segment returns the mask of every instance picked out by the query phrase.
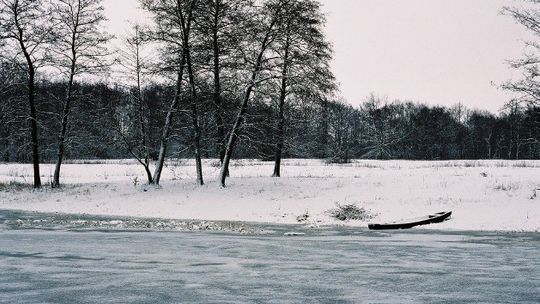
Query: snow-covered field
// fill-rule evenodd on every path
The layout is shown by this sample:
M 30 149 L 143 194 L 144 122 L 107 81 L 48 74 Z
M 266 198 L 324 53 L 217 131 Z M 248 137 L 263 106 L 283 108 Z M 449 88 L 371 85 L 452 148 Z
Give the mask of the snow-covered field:
M 273 163 L 242 159 L 233 163 L 227 188 L 220 188 L 216 180 L 219 169 L 217 160 L 205 160 L 206 186 L 196 186 L 194 178 L 195 171 L 191 160 L 170 162 L 165 169 L 161 188 L 146 186 L 144 172 L 141 166 L 132 161 L 79 161 L 64 165 L 62 177 L 66 186 L 60 190 L 47 187 L 35 192 L 29 187 L 21 187 L 18 183 L 32 183 L 32 165 L 12 164 L 0 164 L 0 209 L 121 216 L 283 223 L 297 223 L 297 217 L 307 214 L 307 223 L 314 226 L 332 224 L 366 226 L 367 222 L 340 222 L 330 217 L 327 211 L 339 204 L 356 204 L 377 215 L 371 222 L 395 220 L 420 216 L 439 211 L 453 210 L 452 219 L 440 224 L 425 226 L 419 229 L 490 230 L 509 231 L 540 231 L 540 161 L 452 161 L 430 162 L 398 161 L 355 161 L 351 164 L 335 165 L 316 160 L 285 160 L 281 178 L 271 178 Z M 53 172 L 53 165 L 42 165 L 43 183 L 48 181 Z

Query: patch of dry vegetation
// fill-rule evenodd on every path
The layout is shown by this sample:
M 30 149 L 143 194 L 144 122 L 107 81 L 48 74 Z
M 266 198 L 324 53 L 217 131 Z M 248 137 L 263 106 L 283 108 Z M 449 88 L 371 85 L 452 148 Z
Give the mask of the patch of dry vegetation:
M 5 192 L 13 192 L 17 191 L 17 192 L 34 189 L 33 188 L 32 184 L 23 183 L 15 181 L 11 181 L 7 182 L 0 182 L 0 191 Z
M 372 219 L 376 217 L 376 215 L 365 209 L 359 206 L 355 203 L 347 203 L 342 205 L 336 202 L 336 208 L 331 209 L 326 212 L 331 216 L 331 217 L 341 221 L 345 221 L 354 220 L 364 221 Z

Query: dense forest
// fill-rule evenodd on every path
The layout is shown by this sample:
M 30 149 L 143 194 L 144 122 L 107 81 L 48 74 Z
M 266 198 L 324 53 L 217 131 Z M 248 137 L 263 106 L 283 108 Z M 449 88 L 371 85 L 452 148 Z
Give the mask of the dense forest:
M 109 46 L 113 37 L 106 33 L 101 0 L 0 0 L 0 160 L 7 162 L 30 162 L 34 163 L 35 185 L 39 188 L 39 162 L 56 163 L 53 186 L 60 186 L 60 166 L 65 159 L 135 158 L 145 167 L 149 183 L 158 183 L 166 158 L 195 158 L 198 183 L 204 184 L 201 158 L 216 158 L 222 162 L 221 182 L 224 186 L 231 158 L 259 158 L 275 162 L 274 176 L 280 176 L 281 158 L 319 158 L 334 162 L 345 162 L 356 158 L 432 160 L 465 159 L 540 159 L 540 108 L 537 100 L 512 100 L 498 114 L 468 109 L 460 103 L 452 107 L 431 106 L 405 101 L 388 101 L 375 95 L 369 96 L 356 108 L 340 98 L 338 85 L 331 71 L 332 48 L 324 33 L 325 19 L 319 3 L 314 0 L 184 0 L 140 0 L 140 6 L 154 18 L 151 25 L 133 25 L 131 34 L 115 39 L 122 42 L 120 46 Z M 523 93 L 528 83 L 506 83 L 505 89 Z M 528 11 L 506 9 L 517 19 Z M 527 62 L 516 63 L 515 68 L 528 70 Z
M 523 108 L 517 104 L 510 105 L 497 115 L 485 111 L 471 110 L 459 104 L 453 107 L 434 107 L 411 102 L 386 102 L 374 96 L 369 96 L 360 107 L 354 107 L 342 101 L 324 99 L 290 100 L 285 109 L 286 124 L 283 154 L 284 158 L 320 158 L 338 162 L 345 162 L 351 159 L 402 159 L 425 160 L 467 159 L 540 159 L 540 107 Z M 82 100 L 74 105 L 66 154 L 67 159 L 100 159 L 133 158 L 133 153 L 141 156 L 139 115 L 140 111 L 131 91 L 123 87 L 99 84 L 77 84 L 76 89 Z M 255 95 L 247 111 L 235 156 L 239 158 L 256 158 L 274 161 L 278 111 L 276 104 L 270 100 L 260 99 Z M 0 132 L 2 162 L 30 162 L 31 158 L 28 140 L 27 120 L 24 114 L 24 91 L 4 93 L 1 98 L 10 101 L 10 107 L 1 112 L 4 127 Z M 60 128 L 59 112 L 61 104 L 53 96 L 62 96 L 65 92 L 65 83 L 38 83 L 38 104 L 41 157 L 44 162 L 56 161 L 58 135 L 54 131 Z M 149 154 L 152 161 L 158 158 L 164 110 L 172 96 L 169 87 L 154 85 L 142 90 L 143 110 Z M 179 115 L 173 124 L 169 156 L 176 158 L 192 158 L 193 133 L 188 102 L 180 102 Z M 202 98 L 200 102 L 201 149 L 203 158 L 219 158 L 221 140 L 218 136 L 216 115 L 211 100 Z M 236 107 L 232 104 L 224 113 L 225 129 L 229 129 Z

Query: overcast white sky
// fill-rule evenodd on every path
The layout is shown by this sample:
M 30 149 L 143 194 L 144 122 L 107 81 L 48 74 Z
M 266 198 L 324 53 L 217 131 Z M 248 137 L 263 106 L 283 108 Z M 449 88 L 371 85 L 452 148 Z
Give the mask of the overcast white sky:
M 523 41 L 528 34 L 509 17 L 500 15 L 499 10 L 505 5 L 520 5 L 519 1 L 503 0 L 321 0 L 328 17 L 327 31 L 329 40 L 333 43 L 335 52 L 333 66 L 337 78 L 341 85 L 341 93 L 346 100 L 355 105 L 360 103 L 372 92 L 379 96 L 392 100 L 396 99 L 417 101 L 430 104 L 451 105 L 460 102 L 469 107 L 497 111 L 509 99 L 509 95 L 491 84 L 520 76 L 507 67 L 505 60 L 519 57 L 523 51 Z M 112 34 L 122 34 L 125 30 L 125 21 L 145 17 L 137 10 L 138 0 L 104 0 Z

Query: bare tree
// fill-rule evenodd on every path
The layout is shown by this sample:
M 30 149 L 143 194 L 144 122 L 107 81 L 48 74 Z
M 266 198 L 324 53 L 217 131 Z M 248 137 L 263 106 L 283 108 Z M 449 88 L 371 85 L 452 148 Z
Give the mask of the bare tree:
M 396 107 L 377 97 L 372 92 L 362 107 L 363 120 L 363 131 L 360 138 L 365 147 L 366 151 L 360 156 L 363 158 L 390 159 L 394 157 L 397 151 L 396 147 L 406 136 L 404 133 L 404 127 L 400 125 L 396 122 L 399 110 Z
M 252 92 L 257 85 L 275 77 L 275 75 L 268 75 L 264 73 L 265 64 L 272 66 L 272 62 L 276 58 L 267 56 L 271 48 L 278 36 L 278 25 L 284 13 L 283 9 L 287 0 L 275 0 L 267 2 L 256 16 L 258 20 L 254 20 L 255 25 L 248 30 L 253 39 L 250 45 L 251 49 L 246 49 L 246 60 L 251 66 L 249 79 L 243 95 L 239 110 L 233 125 L 229 133 L 226 148 L 225 154 L 219 177 L 221 186 L 225 187 L 229 170 L 229 166 L 241 126 L 244 122 L 246 113 Z
M 244 39 L 243 30 L 249 16 L 249 12 L 253 7 L 253 0 L 202 0 L 199 7 L 200 13 L 195 20 L 197 30 L 202 46 L 199 52 L 200 64 L 206 66 L 211 75 L 212 83 L 212 100 L 216 125 L 217 149 L 221 165 L 224 160 L 227 135 L 224 119 L 226 108 L 227 97 L 230 96 L 236 85 L 235 78 L 241 55 L 240 46 Z
M 536 41 L 526 41 L 527 50 L 523 58 L 510 61 L 510 66 L 521 71 L 523 75 L 522 79 L 507 82 L 502 85 L 504 89 L 515 92 L 519 94 L 518 101 L 527 103 L 531 105 L 540 105 L 540 42 Z M 513 17 L 516 22 L 529 30 L 533 35 L 535 39 L 540 38 L 540 1 L 536 0 L 524 0 L 528 5 L 524 7 L 503 7 L 502 13 Z
M 197 184 L 204 185 L 201 156 L 201 147 L 200 143 L 201 137 L 201 129 L 199 123 L 197 100 L 197 91 L 195 83 L 195 78 L 193 68 L 190 33 L 191 31 L 191 26 L 193 19 L 193 14 L 197 1 L 195 0 L 188 1 L 187 16 L 180 10 L 178 14 L 180 18 L 182 30 L 182 36 L 188 72 L 188 76 L 191 100 L 190 102 L 192 126 L 193 128 L 193 143 L 196 167 Z
M 52 185 L 54 187 L 60 187 L 60 172 L 65 153 L 65 146 L 71 108 L 74 97 L 74 91 L 75 77 L 84 74 L 92 74 L 103 71 L 108 66 L 104 57 L 108 55 L 106 45 L 111 37 L 100 29 L 105 18 L 103 12 L 102 0 L 58 0 L 53 7 L 53 14 L 57 27 L 56 32 L 58 38 L 55 44 L 57 56 L 57 65 L 68 79 L 65 98 L 63 102 L 63 110 L 61 114 L 61 127 L 58 140 L 57 160 Z
M 31 133 L 31 139 L 34 181 L 34 188 L 41 188 L 41 183 L 39 161 L 38 120 L 35 101 L 36 87 L 36 73 L 38 68 L 46 63 L 49 58 L 50 52 L 49 44 L 53 38 L 52 31 L 52 23 L 47 19 L 48 11 L 47 13 L 48 3 L 44 0 L 0 0 L 0 33 L 2 40 L 9 40 L 8 51 L 4 52 L 4 56 L 11 56 L 17 60 L 21 59 L 22 65 L 27 74 L 27 97 L 29 109 L 29 118 Z
M 146 41 L 143 36 L 140 25 L 136 24 L 132 27 L 132 31 L 126 39 L 124 39 L 123 48 L 119 50 L 119 55 L 118 62 L 122 69 L 122 73 L 130 83 L 129 94 L 134 101 L 137 113 L 137 130 L 138 144 L 133 144 L 128 134 L 124 134 L 123 130 L 119 130 L 130 154 L 143 166 L 147 176 L 147 180 L 150 185 L 154 182 L 150 168 L 150 151 L 148 133 L 147 119 L 145 114 L 147 111 L 144 100 L 143 91 L 145 74 L 149 71 L 150 59 L 146 56 L 145 51 Z
M 294 96 L 300 99 L 327 95 L 335 89 L 334 77 L 329 67 L 332 52 L 330 45 L 326 40 L 324 31 L 325 19 L 321 12 L 319 2 L 311 0 L 290 0 L 284 4 L 284 15 L 279 25 L 281 32 L 276 50 L 281 59 L 281 66 L 278 105 L 278 113 L 276 127 L 276 136 L 273 177 L 281 177 L 281 162 L 285 141 L 285 129 L 287 122 L 285 113 L 286 101 Z
M 175 93 L 167 112 L 162 134 L 159 154 L 153 178 L 154 184 L 159 184 L 165 160 L 173 122 L 174 116 L 178 109 L 182 93 L 182 85 L 185 69 L 187 65 L 191 98 L 191 109 L 192 121 L 194 129 L 194 141 L 197 176 L 197 180 L 199 184 L 203 184 L 202 167 L 200 156 L 200 147 L 198 142 L 200 139 L 196 101 L 196 95 L 192 65 L 190 45 L 190 36 L 196 0 L 142 0 L 141 3 L 143 8 L 153 14 L 155 24 L 152 35 L 152 38 L 163 45 L 164 71 L 174 71 L 176 76 Z
M 517 101 L 510 101 L 505 107 L 504 112 L 508 125 L 508 135 L 509 147 L 507 151 L 507 158 L 510 159 L 515 158 L 516 160 L 520 158 L 520 154 L 522 145 L 527 143 L 527 140 L 522 138 L 523 133 L 522 129 L 524 117 L 524 108 L 523 104 Z
M 328 125 L 329 129 L 331 153 L 332 153 L 331 157 L 328 161 L 338 163 L 348 163 L 350 160 L 352 145 L 354 138 L 354 122 L 357 121 L 353 107 L 345 102 L 344 100 L 337 100 L 329 103 L 329 123 Z
M 480 153 L 476 152 L 483 158 L 492 159 L 494 155 L 492 146 L 493 147 L 496 141 L 495 130 L 497 122 L 497 118 L 492 114 L 486 111 L 472 111 L 472 112 L 467 121 L 467 126 L 470 130 L 470 135 L 472 143 L 470 147 L 476 151 L 480 151 Z
M 186 58 L 183 49 L 181 35 L 183 34 L 178 29 L 179 22 L 178 17 L 175 13 L 177 9 L 175 1 L 169 1 L 141 0 L 142 7 L 153 14 L 155 24 L 155 28 L 153 29 L 152 38 L 157 41 L 161 42 L 165 45 L 162 51 L 169 61 L 165 68 L 168 70 L 174 70 L 176 79 L 175 84 L 175 93 L 167 111 L 160 141 L 160 148 L 153 179 L 153 184 L 159 184 L 165 160 L 174 117 L 178 110 L 181 94 L 183 77 Z

